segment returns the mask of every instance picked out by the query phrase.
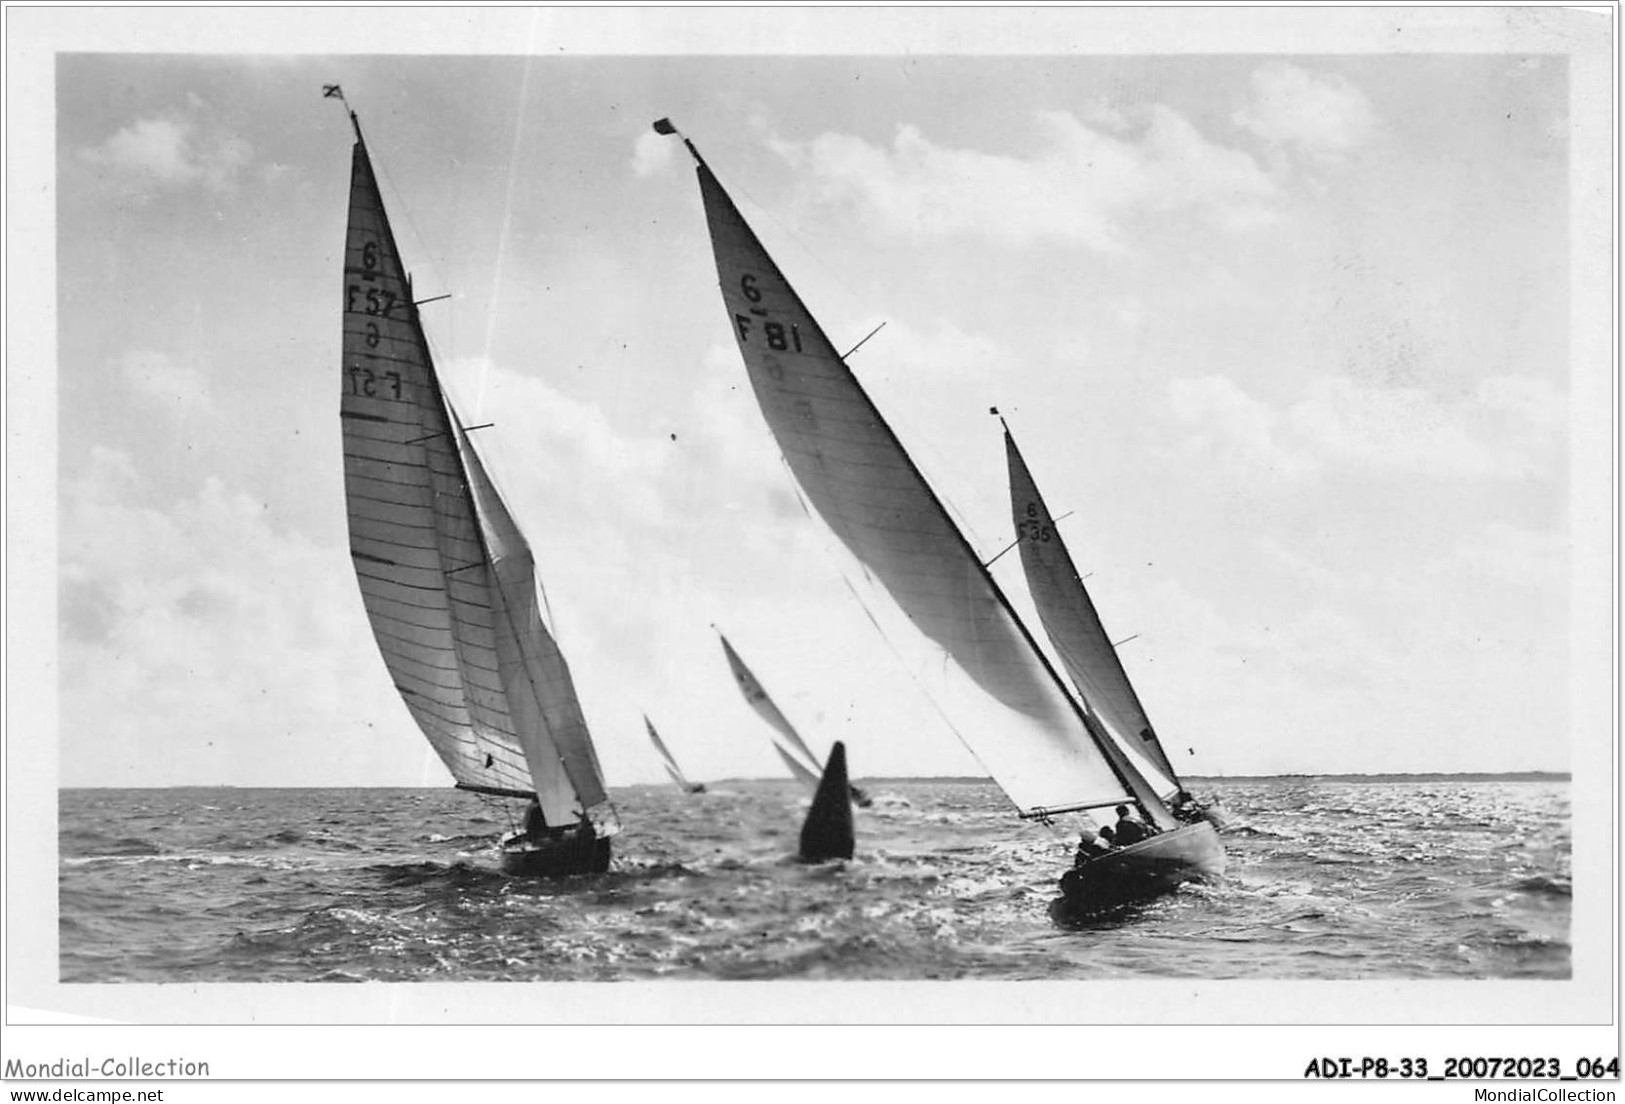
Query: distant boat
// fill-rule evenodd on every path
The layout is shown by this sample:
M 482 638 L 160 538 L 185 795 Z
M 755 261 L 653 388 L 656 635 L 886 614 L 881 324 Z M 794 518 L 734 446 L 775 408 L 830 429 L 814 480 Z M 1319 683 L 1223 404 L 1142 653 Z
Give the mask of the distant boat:
M 644 718 L 648 735 L 666 771 L 674 784 L 687 793 L 694 794 L 706 792 L 706 786 L 701 783 L 690 782 L 680 769 L 671 753 L 659 735 L 649 718 L 645 716 Z
M 805 497 L 833 532 L 909 618 L 986 695 L 981 708 L 953 718 L 951 726 L 1026 818 L 1048 823 L 1061 814 L 1136 803 L 1159 834 L 1114 852 L 1067 901 L 1084 914 L 1163 894 L 1183 882 L 1222 875 L 1225 853 L 1211 824 L 1182 825 L 1122 750 L 1067 690 L 983 564 L 837 351 L 767 253 L 690 140 L 683 139 L 696 165 L 725 308 L 762 413 Z M 676 134 L 668 119 L 654 124 L 658 133 Z
M 529 802 L 523 829 L 501 840 L 503 869 L 514 874 L 553 876 L 604 871 L 610 862 L 610 838 L 619 828 L 565 658 L 541 620 L 531 551 L 436 376 L 407 271 L 393 237 L 358 120 L 350 111 L 355 136 L 344 267 L 341 421 L 351 557 L 372 631 L 396 689 L 460 790 Z
M 1064 540 L 1009 429 L 1002 417 L 1013 521 L 1027 585 L 1042 624 L 1087 710 L 1117 743 L 1140 762 L 1135 764 L 1178 818 L 1190 821 L 1203 818 L 1222 830 L 1226 819 L 1216 800 L 1200 804 L 1187 791 L 1160 741 L 1072 560 Z
M 816 792 L 824 772 L 816 757 L 787 718 L 779 709 L 724 635 L 718 634 L 734 679 L 746 701 L 768 725 L 772 746 L 794 777 Z M 869 807 L 873 800 L 856 786 L 850 786 L 851 799 L 862 807 Z

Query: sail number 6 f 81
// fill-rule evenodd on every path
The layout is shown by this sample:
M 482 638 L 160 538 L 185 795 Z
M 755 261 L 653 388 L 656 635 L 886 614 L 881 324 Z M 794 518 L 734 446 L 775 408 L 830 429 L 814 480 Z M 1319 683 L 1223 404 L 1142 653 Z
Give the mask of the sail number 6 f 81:
M 787 327 L 782 323 L 774 321 L 761 321 L 762 335 L 770 350 L 802 352 L 802 343 L 797 325 L 792 324 Z M 751 340 L 753 331 L 758 320 L 752 316 L 766 316 L 765 308 L 751 307 L 748 313 L 735 313 L 734 320 L 739 341 L 743 344 Z M 763 299 L 754 274 L 746 273 L 740 278 L 741 291 L 750 302 L 757 303 Z

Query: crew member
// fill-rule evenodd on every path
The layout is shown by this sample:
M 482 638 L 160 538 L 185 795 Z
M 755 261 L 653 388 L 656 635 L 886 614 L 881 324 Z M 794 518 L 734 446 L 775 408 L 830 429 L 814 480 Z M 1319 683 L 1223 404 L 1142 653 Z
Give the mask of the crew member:
M 1075 866 L 1083 866 L 1092 859 L 1108 853 L 1111 849 L 1109 844 L 1102 841 L 1093 829 L 1085 827 L 1081 830 L 1075 856 Z
M 1118 846 L 1129 846 L 1148 838 L 1150 833 L 1145 824 L 1133 816 L 1130 807 L 1126 805 L 1118 805 L 1115 810 L 1119 818 L 1115 827 L 1114 840 Z

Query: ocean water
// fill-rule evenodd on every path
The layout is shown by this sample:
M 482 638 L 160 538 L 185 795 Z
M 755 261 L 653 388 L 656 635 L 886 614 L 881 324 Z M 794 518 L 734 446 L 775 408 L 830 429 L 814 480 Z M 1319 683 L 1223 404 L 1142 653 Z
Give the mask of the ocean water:
M 1238 822 L 1224 837 L 1231 869 L 1222 884 L 1186 888 L 1123 917 L 1077 930 L 1058 926 L 1047 913 L 1057 877 L 1070 861 L 1073 838 L 1019 821 L 991 783 L 929 780 L 864 783 L 876 804 L 857 813 L 858 854 L 853 861 L 808 865 L 793 860 L 807 796 L 794 782 L 718 782 L 707 795 L 686 795 L 669 786 L 614 790 L 623 825 L 611 873 L 546 883 L 501 875 L 494 844 L 514 815 L 508 803 L 448 790 L 352 789 L 63 790 L 60 796 L 60 977 L 63 982 L 398 981 L 773 979 L 1393 978 L 1566 978 L 1570 976 L 1571 846 L 1566 782 L 1349 782 L 1296 779 L 1211 783 Z

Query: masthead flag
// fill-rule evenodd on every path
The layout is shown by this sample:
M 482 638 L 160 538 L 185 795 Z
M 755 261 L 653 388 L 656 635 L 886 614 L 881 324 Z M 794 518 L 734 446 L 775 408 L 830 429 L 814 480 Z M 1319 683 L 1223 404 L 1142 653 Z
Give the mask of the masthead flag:
M 343 100 L 344 96 L 340 85 L 334 84 L 323 85 L 323 94 L 324 98 L 338 98 Z
M 652 125 L 655 132 L 662 135 L 671 135 L 676 133 L 675 127 L 668 118 L 662 118 L 655 121 Z

